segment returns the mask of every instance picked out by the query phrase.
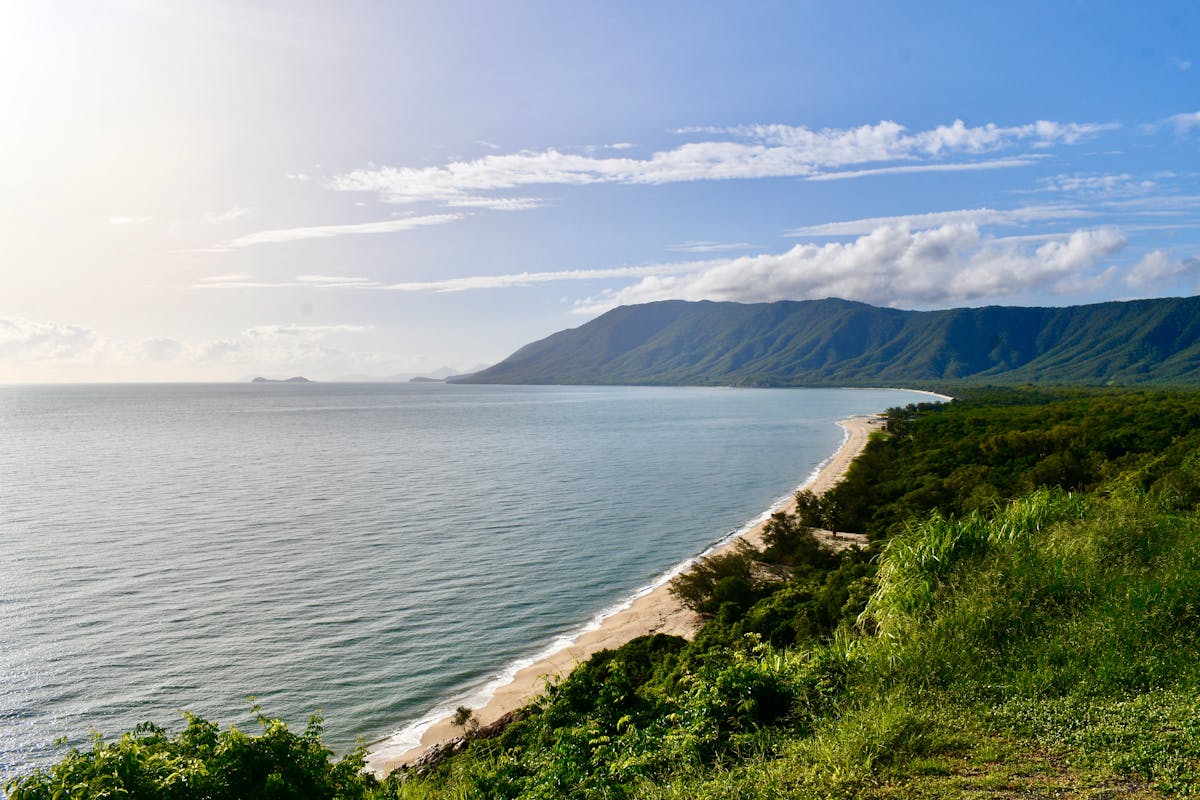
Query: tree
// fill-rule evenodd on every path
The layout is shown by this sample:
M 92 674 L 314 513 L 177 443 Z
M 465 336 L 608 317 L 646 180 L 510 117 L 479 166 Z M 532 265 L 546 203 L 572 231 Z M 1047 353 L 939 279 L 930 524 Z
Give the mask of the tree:
M 758 552 L 743 540 L 739 539 L 728 552 L 699 559 L 691 569 L 675 577 L 669 585 L 669 590 L 684 606 L 707 616 L 715 615 L 722 602 L 734 602 L 740 605 L 753 602 L 755 583 L 753 575 L 753 564 Z
M 451 720 L 452 725 L 456 727 L 463 727 L 466 738 L 471 738 L 475 736 L 479 730 L 480 724 L 472 709 L 466 706 L 458 706 Z

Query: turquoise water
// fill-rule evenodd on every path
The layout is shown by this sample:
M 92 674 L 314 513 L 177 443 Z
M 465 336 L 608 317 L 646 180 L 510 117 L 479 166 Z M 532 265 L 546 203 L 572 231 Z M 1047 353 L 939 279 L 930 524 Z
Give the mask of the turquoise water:
M 93 730 L 113 735 L 144 721 L 175 727 L 181 708 L 253 730 L 247 697 L 299 727 L 318 708 L 326 717 L 327 741 L 339 749 L 396 733 L 437 707 L 480 696 L 496 677 L 570 633 L 790 494 L 842 441 L 837 419 L 921 400 L 920 394 L 891 390 L 755 390 L 667 388 L 272 384 L 264 385 L 113 385 L 0 387 L 0 778 L 19 774 L 60 755 L 59 736 L 78 744 Z

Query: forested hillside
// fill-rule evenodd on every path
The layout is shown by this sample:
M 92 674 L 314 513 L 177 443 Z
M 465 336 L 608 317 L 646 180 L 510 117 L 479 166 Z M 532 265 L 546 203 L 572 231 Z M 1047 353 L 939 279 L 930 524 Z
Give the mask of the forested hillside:
M 482 383 L 720 385 L 758 386 L 883 385 L 938 388 L 950 382 L 1066 385 L 1200 385 L 1200 297 L 1115 302 L 1062 308 L 985 307 L 927 311 L 905 311 L 834 299 L 763 304 L 669 301 L 617 308 L 575 329 L 565 330 L 526 346 L 493 367 L 455 380 Z

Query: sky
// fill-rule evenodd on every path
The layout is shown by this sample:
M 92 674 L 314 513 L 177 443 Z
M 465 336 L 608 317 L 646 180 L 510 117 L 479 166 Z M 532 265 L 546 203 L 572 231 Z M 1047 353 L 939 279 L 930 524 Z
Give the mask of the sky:
M 526 2 L 304 2 L 141 0 L 0 0 L 0 382 L 241 381 L 257 376 L 347 380 L 465 371 L 500 360 L 524 344 L 584 323 L 616 305 L 671 299 L 760 302 L 838 297 L 909 310 L 992 305 L 1065 305 L 1200 293 L 1200 3 L 1188 2 Z

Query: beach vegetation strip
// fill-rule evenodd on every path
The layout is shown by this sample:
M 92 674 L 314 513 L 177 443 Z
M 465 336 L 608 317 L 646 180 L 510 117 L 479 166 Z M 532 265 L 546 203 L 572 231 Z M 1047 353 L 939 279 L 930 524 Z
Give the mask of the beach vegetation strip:
M 294 797 L 662 798 L 1137 797 L 1190 796 L 1200 788 L 1200 430 L 1200 392 L 1002 390 L 963 391 L 954 402 L 895 409 L 834 493 L 845 530 L 870 532 L 868 546 L 830 549 L 797 512 L 779 514 L 765 532 L 762 550 L 739 549 L 734 560 L 705 562 L 676 582 L 676 594 L 706 622 L 691 640 L 659 633 L 594 655 L 499 727 L 468 730 L 442 757 L 399 771 L 382 781 L 362 772 L 362 750 L 335 762 L 319 745 L 319 729 L 311 729 L 260 770 L 259 797 L 271 786 L 295 785 Z M 12 799 L 102 796 L 88 787 L 121 793 L 97 777 L 167 756 L 128 737 L 69 756 L 53 768 L 19 780 L 7 788 Z M 200 797 L 166 770 L 162 783 L 133 794 L 145 797 Z M 269 719 L 259 739 L 284 742 Z M 336 771 L 343 784 L 318 776 L 323 770 Z M 301 758 L 307 773 L 282 765 Z

